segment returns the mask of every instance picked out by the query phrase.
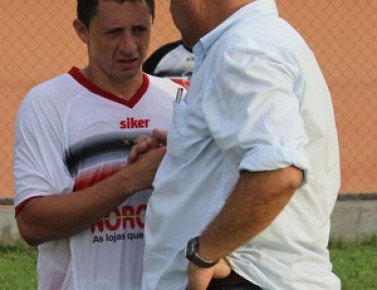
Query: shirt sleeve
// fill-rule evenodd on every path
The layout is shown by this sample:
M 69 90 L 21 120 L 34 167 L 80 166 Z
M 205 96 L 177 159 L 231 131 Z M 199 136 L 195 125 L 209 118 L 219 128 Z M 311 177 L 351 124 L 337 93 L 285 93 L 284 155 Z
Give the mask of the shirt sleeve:
M 15 128 L 14 163 L 14 176 L 16 188 L 15 204 L 17 212 L 17 206 L 34 197 L 39 196 L 43 196 L 66 192 L 70 192 L 73 187 L 73 180 L 69 174 L 64 162 L 63 133 L 62 122 L 60 112 L 57 107 L 46 94 L 46 90 L 38 89 L 33 89 L 26 97 L 20 108 L 16 119 Z
M 299 98 L 294 92 L 295 68 L 291 63 L 287 62 L 282 58 L 269 55 L 262 51 L 244 50 L 230 50 L 218 60 L 220 64 L 215 72 L 217 74 L 206 95 L 203 99 L 202 104 L 206 120 L 215 139 L 221 149 L 228 158 L 242 170 L 257 171 L 270 171 L 291 166 L 295 166 L 305 171 L 309 169 L 309 162 L 305 154 L 304 148 L 308 140 L 300 110 Z

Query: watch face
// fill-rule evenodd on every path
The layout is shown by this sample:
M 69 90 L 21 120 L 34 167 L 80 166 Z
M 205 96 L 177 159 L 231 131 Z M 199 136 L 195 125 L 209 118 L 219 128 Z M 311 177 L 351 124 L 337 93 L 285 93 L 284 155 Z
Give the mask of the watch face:
M 208 268 L 213 266 L 219 261 L 208 261 L 201 258 L 197 252 L 198 245 L 199 239 L 200 238 L 196 237 L 192 239 L 187 243 L 185 255 L 187 259 L 195 265 L 202 268 Z
M 192 238 L 194 239 L 189 240 L 189 242 L 187 243 L 185 255 L 188 260 L 192 261 L 195 257 L 198 244 L 198 239 L 196 238 Z

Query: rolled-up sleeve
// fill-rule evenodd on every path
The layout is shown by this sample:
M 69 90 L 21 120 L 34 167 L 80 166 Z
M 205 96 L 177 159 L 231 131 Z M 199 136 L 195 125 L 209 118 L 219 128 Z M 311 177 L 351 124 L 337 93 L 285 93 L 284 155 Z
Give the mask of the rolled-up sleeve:
M 203 99 L 202 108 L 205 113 L 206 121 L 220 149 L 240 170 L 257 171 L 270 171 L 292 166 L 294 166 L 308 172 L 310 165 L 305 153 L 305 146 L 308 140 L 300 110 L 299 98 L 294 91 L 295 75 L 294 66 L 289 63 L 283 63 L 284 59 L 267 57 L 261 52 L 236 51 L 236 53 L 228 52 L 219 61 L 219 67 L 216 71 L 220 72 L 213 83 L 209 87 L 208 93 Z

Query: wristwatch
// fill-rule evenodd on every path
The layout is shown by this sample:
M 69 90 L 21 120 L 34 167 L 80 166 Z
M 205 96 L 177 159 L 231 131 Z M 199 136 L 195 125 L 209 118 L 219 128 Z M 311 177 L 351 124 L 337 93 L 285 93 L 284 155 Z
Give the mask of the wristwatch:
M 200 256 L 197 251 L 199 244 L 199 237 L 197 236 L 188 241 L 186 248 L 185 255 L 187 259 L 195 265 L 201 268 L 209 268 L 217 264 L 218 260 L 214 261 L 212 261 L 206 260 L 201 257 Z

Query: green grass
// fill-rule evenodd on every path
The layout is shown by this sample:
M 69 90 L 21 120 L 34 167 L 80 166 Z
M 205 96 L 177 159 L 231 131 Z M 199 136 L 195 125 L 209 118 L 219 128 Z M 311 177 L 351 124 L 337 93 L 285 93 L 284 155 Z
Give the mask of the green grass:
M 347 245 L 340 243 L 332 243 L 330 246 L 331 259 L 334 267 L 334 272 L 342 279 L 342 290 L 377 290 L 377 237 L 368 242 L 361 245 Z M 14 246 L 5 246 L 0 244 L 0 290 L 30 290 L 37 289 L 37 279 L 36 268 L 37 252 L 35 248 L 28 247 L 22 244 Z
M 37 252 L 35 248 L 27 247 L 25 245 L 21 244 L 13 246 L 5 246 L 0 244 L 0 290 L 30 290 L 37 289 L 37 277 L 36 268 Z
M 334 271 L 342 281 L 342 290 L 377 290 L 377 236 L 370 241 L 361 245 L 346 245 L 341 243 L 331 244 L 330 247 L 330 253 Z

